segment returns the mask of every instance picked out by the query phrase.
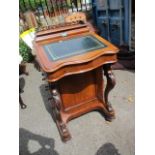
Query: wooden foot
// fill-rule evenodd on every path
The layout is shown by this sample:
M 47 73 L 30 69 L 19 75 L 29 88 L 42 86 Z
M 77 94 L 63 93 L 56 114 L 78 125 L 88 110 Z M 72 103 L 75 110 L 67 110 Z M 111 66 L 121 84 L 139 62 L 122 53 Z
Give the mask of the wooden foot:
M 109 92 L 113 89 L 116 83 L 114 75 L 112 71 L 111 66 L 110 64 L 106 64 L 105 66 L 104 64 L 104 75 L 106 76 L 107 80 L 107 84 L 105 89 L 104 96 L 106 107 L 109 113 L 110 114 L 106 116 L 106 120 L 111 121 L 114 117 L 115 119 L 114 112 L 114 111 L 111 104 L 110 103 L 108 99 Z
M 68 129 L 67 130 L 67 125 L 63 122 L 60 111 L 61 109 L 61 104 L 62 106 L 60 95 L 57 89 L 55 88 L 57 87 L 51 89 L 52 99 L 52 103 L 51 101 L 52 107 L 52 114 L 54 121 L 55 121 L 59 131 L 62 141 L 65 142 L 71 139 L 71 136 Z
M 61 122 L 56 122 L 60 135 L 63 142 L 65 142 L 71 139 L 71 136 L 68 129 L 66 124 Z

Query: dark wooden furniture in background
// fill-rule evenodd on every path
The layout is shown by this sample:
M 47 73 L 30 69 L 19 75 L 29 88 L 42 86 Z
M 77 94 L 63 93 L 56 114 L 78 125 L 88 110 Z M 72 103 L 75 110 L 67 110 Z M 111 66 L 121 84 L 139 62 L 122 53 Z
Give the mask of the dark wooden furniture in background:
M 65 141 L 69 140 L 71 137 L 66 125 L 69 120 L 73 119 L 93 110 L 98 110 L 102 112 L 105 116 L 106 120 L 111 121 L 115 116 L 114 111 L 111 105 L 108 100 L 108 95 L 110 90 L 114 87 L 115 83 L 115 79 L 111 69 L 111 64 L 115 63 L 117 60 L 116 54 L 119 50 L 109 42 L 99 36 L 92 31 L 87 24 L 77 24 L 75 25 L 70 25 L 55 29 L 38 32 L 34 42 L 34 46 L 36 50 L 36 54 L 42 69 L 45 73 L 46 77 L 45 78 L 49 84 L 49 90 L 52 95 L 51 101 L 52 109 L 51 109 L 54 120 L 59 130 L 62 140 Z M 104 92 L 103 68 L 104 70 L 104 74 L 107 79 L 107 84 Z
M 21 108 L 21 109 L 25 109 L 27 107 L 26 103 L 25 105 L 21 97 L 21 93 L 25 92 L 24 91 L 21 87 L 20 82 L 19 80 L 19 101 Z M 26 71 L 26 65 L 21 63 L 20 65 L 19 63 L 19 75 L 23 74 L 28 75 L 30 74 Z

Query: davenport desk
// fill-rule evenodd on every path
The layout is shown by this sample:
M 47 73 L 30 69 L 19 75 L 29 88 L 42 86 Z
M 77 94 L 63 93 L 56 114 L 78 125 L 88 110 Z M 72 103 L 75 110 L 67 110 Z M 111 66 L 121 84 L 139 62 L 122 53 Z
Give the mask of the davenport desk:
M 57 28 L 54 30 L 47 30 L 43 32 L 38 32 L 35 39 L 34 44 L 36 51 L 37 58 L 42 69 L 46 75 L 46 79 L 49 84 L 49 90 L 51 93 L 52 97 L 50 101 L 52 106 L 51 110 L 53 118 L 58 128 L 61 137 L 63 141 L 70 140 L 71 136 L 67 127 L 67 122 L 74 118 L 78 117 L 86 113 L 94 110 L 98 110 L 104 114 L 106 120 L 111 121 L 114 117 L 114 111 L 111 105 L 108 100 L 108 95 L 110 90 L 114 87 L 115 83 L 114 76 L 111 69 L 111 65 L 117 61 L 116 53 L 118 52 L 118 48 L 117 48 L 109 42 L 99 36 L 89 29 L 88 25 L 79 25 L 81 24 L 73 26 L 67 26 L 63 28 Z M 107 79 L 107 83 L 104 87 L 103 72 Z

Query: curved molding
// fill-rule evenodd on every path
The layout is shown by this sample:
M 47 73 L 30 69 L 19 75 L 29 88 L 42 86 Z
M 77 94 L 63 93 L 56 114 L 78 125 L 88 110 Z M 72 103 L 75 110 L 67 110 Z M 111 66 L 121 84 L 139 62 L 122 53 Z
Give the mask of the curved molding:
M 77 55 L 63 59 L 56 61 L 49 61 L 47 56 L 42 46 L 44 44 L 49 44 L 47 43 L 57 41 L 59 40 L 55 40 L 49 41 L 51 40 L 43 41 L 40 43 L 33 42 L 37 52 L 36 53 L 44 71 L 49 73 L 54 72 L 59 69 L 64 67 L 64 66 L 80 64 L 89 62 L 93 60 L 93 59 L 97 59 L 97 58 L 102 56 L 105 55 L 105 56 L 111 54 L 116 54 L 119 50 L 119 49 L 106 40 L 102 38 L 96 34 L 92 32 L 88 32 L 90 33 L 86 33 L 78 34 L 74 36 L 69 36 L 66 38 L 61 38 L 61 40 L 70 39 L 74 37 L 89 35 L 91 35 L 95 37 L 106 45 L 107 45 L 107 47 L 90 52 L 85 53 L 83 54 Z
M 81 64 L 72 65 L 63 67 L 56 71 L 48 74 L 48 79 L 47 77 L 48 82 L 53 82 L 57 81 L 66 76 L 77 74 L 79 74 L 90 71 L 96 68 L 105 64 L 111 63 L 115 63 L 117 60 L 117 59 L 116 55 L 106 55 L 108 56 L 103 56 L 96 59 L 92 61 Z
M 48 64 L 46 67 L 44 64 L 43 68 L 44 67 L 43 69 L 47 72 L 54 72 L 59 69 L 65 66 L 72 65 L 80 64 L 89 62 L 95 59 L 96 59 L 101 56 L 106 56 L 110 54 L 117 54 L 112 51 L 108 51 L 104 53 L 98 52 L 93 52 L 96 54 L 92 55 L 89 55 L 91 56 L 85 57 L 85 58 L 80 55 L 79 56 L 75 56 L 76 58 L 76 60 L 69 60 L 65 59 L 67 60 L 63 62 L 56 65 L 52 65 Z

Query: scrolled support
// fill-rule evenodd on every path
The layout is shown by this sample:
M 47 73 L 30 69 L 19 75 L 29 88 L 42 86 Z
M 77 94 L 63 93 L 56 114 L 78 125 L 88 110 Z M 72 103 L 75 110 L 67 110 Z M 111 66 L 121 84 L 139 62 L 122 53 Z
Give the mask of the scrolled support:
M 55 85 L 54 87 L 50 85 L 48 86 L 51 88 L 52 100 L 52 112 L 53 118 L 56 123 L 60 133 L 61 137 L 64 142 L 70 139 L 71 137 L 66 125 L 63 121 L 61 115 L 61 98 L 59 93 Z
M 60 96 L 57 90 L 58 89 L 53 89 L 51 90 L 52 96 L 52 111 L 55 122 L 56 121 L 62 122 L 61 115 L 60 116 L 61 105 L 61 101 Z
M 114 75 L 112 71 L 111 66 L 110 64 L 106 64 L 104 67 L 104 75 L 106 76 L 107 80 L 107 84 L 105 90 L 104 96 L 106 107 L 109 112 L 113 112 L 114 111 L 111 104 L 110 103 L 108 99 L 109 92 L 113 89 L 116 84 L 116 81 Z

